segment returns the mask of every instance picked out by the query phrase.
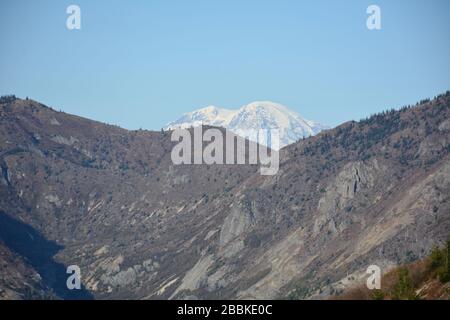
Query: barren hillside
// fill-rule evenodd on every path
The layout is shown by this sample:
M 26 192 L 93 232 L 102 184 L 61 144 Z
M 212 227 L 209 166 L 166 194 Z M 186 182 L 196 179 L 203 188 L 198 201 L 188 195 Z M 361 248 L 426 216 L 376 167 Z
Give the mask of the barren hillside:
M 355 279 L 372 263 L 385 269 L 423 257 L 433 245 L 444 240 L 450 229 L 450 92 L 429 101 L 423 101 L 415 106 L 372 116 L 360 122 L 349 122 L 280 150 L 280 170 L 275 176 L 261 176 L 256 165 L 173 165 L 170 156 L 172 145 L 169 132 L 130 131 L 53 110 L 35 101 L 10 98 L 0 100 L 0 214 L 2 225 L 0 239 L 13 254 L 40 275 L 50 263 L 54 275 L 43 274 L 41 283 L 30 282 L 32 298 L 40 298 L 39 287 L 51 288 L 60 299 L 78 297 L 65 290 L 64 266 L 76 264 L 81 267 L 84 298 L 166 299 L 171 298 L 316 298 L 328 295 L 352 285 L 352 274 Z M 13 282 L 9 265 L 3 263 L 0 291 Z M 29 243 L 30 234 L 38 236 L 41 241 Z M 20 293 L 24 288 L 13 287 L 19 297 L 30 297 Z M 17 263 L 17 273 L 24 274 L 23 268 Z

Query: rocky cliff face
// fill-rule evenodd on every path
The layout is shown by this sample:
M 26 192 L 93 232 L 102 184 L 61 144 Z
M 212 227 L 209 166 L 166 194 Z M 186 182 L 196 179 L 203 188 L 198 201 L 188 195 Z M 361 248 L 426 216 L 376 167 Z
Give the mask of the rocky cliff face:
M 412 107 L 376 115 L 360 122 L 350 122 L 282 149 L 280 153 L 280 170 L 275 176 L 261 176 L 256 165 L 173 165 L 170 158 L 172 145 L 169 132 L 130 131 L 55 111 L 34 101 L 15 99 L 0 103 L 0 207 L 11 228 L 0 230 L 0 238 L 6 250 L 24 260 L 29 269 L 41 276 L 42 282 L 15 281 L 37 289 L 24 296 L 17 285 L 11 286 L 11 273 L 2 272 L 1 290 L 13 287 L 5 297 L 39 298 L 39 289 L 46 288 L 62 298 L 72 298 L 63 289 L 65 281 L 57 275 L 62 266 L 79 265 L 86 298 L 178 299 L 183 298 L 308 298 L 325 296 L 349 286 L 373 263 L 385 269 L 423 256 L 433 244 L 446 238 L 450 225 L 450 148 L 449 143 L 450 93 Z M 45 256 L 45 262 L 53 266 L 56 276 L 47 275 L 38 256 L 13 243 L 27 244 L 27 231 L 39 235 L 43 244 L 52 246 L 52 254 Z M 22 275 L 28 272 L 19 266 L 15 272 Z M 10 239 L 15 233 L 20 235 L 16 242 Z

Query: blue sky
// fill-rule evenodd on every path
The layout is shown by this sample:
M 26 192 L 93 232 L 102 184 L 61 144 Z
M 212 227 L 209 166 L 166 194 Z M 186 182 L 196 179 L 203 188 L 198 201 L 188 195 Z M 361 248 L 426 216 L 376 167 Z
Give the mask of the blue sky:
M 183 113 L 212 104 L 224 107 L 237 107 L 255 100 L 269 100 L 284 104 L 309 119 L 333 126 L 351 119 L 357 120 L 373 113 L 392 107 L 397 107 L 450 90 L 450 0 L 342 1 L 264 1 L 260 0 L 184 1 L 87 1 L 83 0 L 61 1 L 1 0 L 0 5 L 0 94 L 12 93 L 40 101 L 57 109 L 131 129 L 143 128 L 157 130 Z M 366 9 L 371 3 L 381 7 L 382 30 L 370 31 L 366 28 Z M 81 7 L 81 30 L 67 30 L 66 25 L 66 7 L 75 3 Z

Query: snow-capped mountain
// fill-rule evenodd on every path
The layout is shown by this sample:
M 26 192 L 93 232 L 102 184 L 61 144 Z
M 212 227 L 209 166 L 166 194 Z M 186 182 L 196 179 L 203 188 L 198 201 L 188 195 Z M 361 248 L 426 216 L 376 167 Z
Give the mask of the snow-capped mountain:
M 237 134 L 244 132 L 249 129 L 278 129 L 280 138 L 280 148 L 290 144 L 302 138 L 316 134 L 327 127 L 316 122 L 310 121 L 303 118 L 297 113 L 280 104 L 267 101 L 257 101 L 243 106 L 236 110 L 220 108 L 214 106 L 210 106 L 186 113 L 182 117 L 175 121 L 169 123 L 165 128 L 167 130 L 178 128 L 186 128 L 204 125 L 218 126 L 223 127 Z

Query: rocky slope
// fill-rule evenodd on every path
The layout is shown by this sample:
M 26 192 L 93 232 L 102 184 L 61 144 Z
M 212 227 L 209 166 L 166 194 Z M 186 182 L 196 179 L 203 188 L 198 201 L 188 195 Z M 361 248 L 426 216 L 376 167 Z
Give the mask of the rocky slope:
M 16 300 L 21 299 L 52 299 L 53 297 L 51 290 L 43 284 L 40 275 L 29 265 L 25 262 L 23 258 L 14 253 L 2 243 L 0 243 L 0 299 Z
M 44 258 L 59 271 L 61 266 L 80 265 L 85 298 L 175 299 L 180 298 L 308 298 L 329 295 L 339 288 L 351 285 L 347 278 L 365 271 L 368 265 L 376 264 L 386 270 L 400 263 L 420 258 L 436 243 L 445 239 L 450 228 L 450 92 L 412 107 L 378 114 L 360 122 L 350 122 L 286 147 L 280 151 L 280 170 L 275 176 L 261 176 L 256 165 L 173 165 L 170 156 L 171 149 L 170 132 L 129 131 L 56 111 L 32 100 L 6 99 L 0 100 L 0 208 L 11 230 L 0 229 L 0 239 L 29 261 L 29 265 L 40 274 L 45 271 L 37 256 L 10 244 L 16 225 L 27 226 L 56 248 Z M 45 286 L 52 288 L 60 298 L 72 298 L 63 288 L 62 278 L 43 276 Z M 20 232 L 18 243 L 25 243 L 27 233 Z M 42 253 L 42 246 L 34 249 Z

